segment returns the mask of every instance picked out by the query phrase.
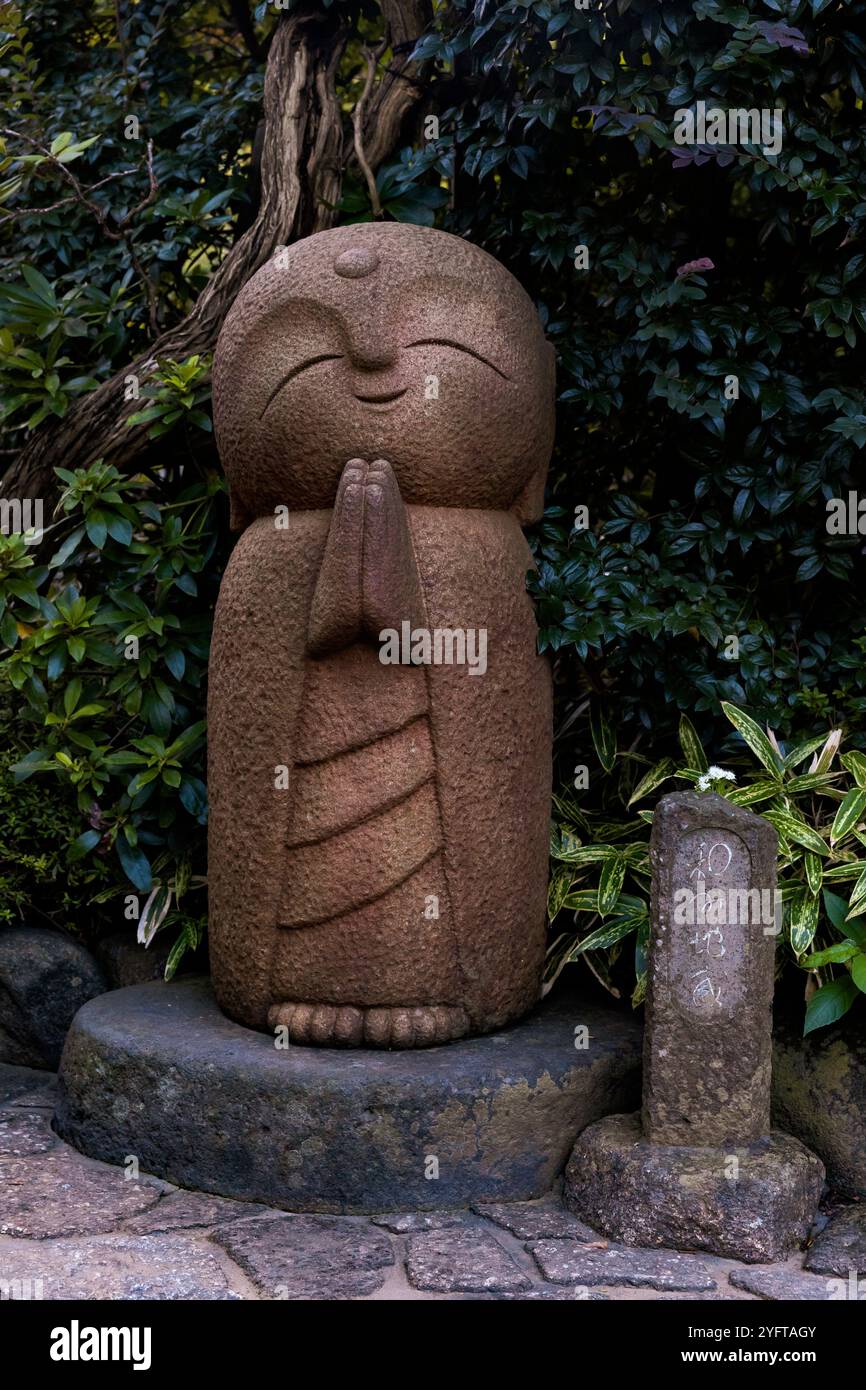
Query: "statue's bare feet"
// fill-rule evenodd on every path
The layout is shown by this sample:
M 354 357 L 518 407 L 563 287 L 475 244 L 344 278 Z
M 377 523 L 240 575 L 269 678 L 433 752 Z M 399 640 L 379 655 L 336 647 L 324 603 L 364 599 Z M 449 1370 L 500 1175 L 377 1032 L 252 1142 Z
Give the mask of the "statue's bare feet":
M 469 1030 L 469 1020 L 464 1008 L 446 1005 L 398 1007 L 364 1007 L 286 1002 L 272 1005 L 267 1016 L 270 1028 L 287 1027 L 292 1044 L 340 1047 L 395 1048 L 428 1047 L 463 1037 Z

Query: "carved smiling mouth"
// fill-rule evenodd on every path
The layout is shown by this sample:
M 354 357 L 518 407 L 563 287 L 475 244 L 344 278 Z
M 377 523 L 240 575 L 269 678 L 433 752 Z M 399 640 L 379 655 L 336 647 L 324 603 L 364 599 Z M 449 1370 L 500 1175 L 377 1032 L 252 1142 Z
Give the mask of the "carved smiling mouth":
M 382 406 L 387 405 L 397 400 L 403 396 L 408 388 L 405 386 L 396 390 L 387 392 L 363 394 L 355 393 L 356 399 L 365 404 L 376 406 Z

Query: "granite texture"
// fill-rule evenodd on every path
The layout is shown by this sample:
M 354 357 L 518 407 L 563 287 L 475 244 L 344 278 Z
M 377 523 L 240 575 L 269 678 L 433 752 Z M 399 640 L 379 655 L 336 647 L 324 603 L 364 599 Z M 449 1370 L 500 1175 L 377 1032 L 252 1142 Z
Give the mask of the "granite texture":
M 838 1292 L 834 1286 L 836 1282 L 785 1269 L 756 1269 L 731 1271 L 730 1281 L 733 1286 L 768 1300 L 789 1301 L 833 1301 L 838 1299 Z
M 866 1206 L 855 1206 L 838 1212 L 815 1238 L 808 1251 L 804 1266 L 809 1271 L 847 1278 L 851 1272 L 866 1275 Z
M 277 1300 L 311 1300 L 340 1299 L 368 1296 L 382 1285 L 387 1269 L 396 1262 L 393 1247 L 387 1235 L 363 1225 L 323 1216 L 285 1216 L 217 1228 L 212 1237 L 248 1275 L 261 1293 Z
M 531 1280 L 493 1235 L 484 1231 L 452 1228 L 412 1236 L 409 1240 L 406 1265 L 408 1282 L 418 1289 L 440 1292 L 510 1292 L 531 1289 Z
M 555 1283 L 594 1286 L 652 1288 L 661 1291 L 701 1292 L 715 1290 L 716 1283 L 706 1266 L 697 1258 L 672 1251 L 639 1251 L 611 1245 L 601 1251 L 575 1241 L 545 1240 L 531 1246 L 532 1253 L 545 1278 Z
M 654 812 L 650 848 L 652 875 L 641 1113 L 607 1116 L 580 1133 L 565 1174 L 564 1196 L 574 1213 L 611 1238 L 637 1247 L 697 1250 L 750 1263 L 779 1260 L 803 1243 L 812 1225 L 826 1176 L 822 1162 L 795 1138 L 770 1129 L 771 1031 L 775 940 L 776 832 L 765 820 L 717 795 L 688 791 L 663 796 Z
M 214 364 L 214 423 L 240 537 L 226 571 L 218 600 L 209 671 L 209 878 L 211 963 L 217 999 L 231 1019 L 258 1030 L 282 1029 L 294 1045 L 415 1049 L 498 1028 L 527 1011 L 539 997 L 544 948 L 552 726 L 550 670 L 537 651 L 535 614 L 524 583 L 532 559 L 520 525 L 539 516 L 553 435 L 554 357 L 529 297 L 500 263 L 462 239 L 414 224 L 376 223 L 335 228 L 283 248 L 243 287 L 221 331 Z M 382 634 L 444 631 L 486 645 L 485 668 L 418 657 L 396 665 L 380 661 Z
M 0 1173 L 4 1209 L 18 1216 L 13 1234 L 0 1234 L 0 1300 L 269 1300 L 474 1301 L 744 1300 L 756 1298 L 866 1298 L 866 1278 L 804 1274 L 795 1255 L 783 1264 L 748 1268 L 708 1253 L 699 1258 L 617 1245 L 567 1212 L 554 1192 L 536 1202 L 490 1202 L 433 1211 L 390 1210 L 377 1216 L 303 1217 L 261 1205 L 176 1189 L 145 1174 L 135 1184 L 123 1170 L 78 1155 L 57 1138 L 51 1149 L 16 1153 L 14 1168 Z M 21 1106 L 0 1102 L 0 1125 L 8 1124 L 13 1139 L 45 1136 L 46 1107 Z M 86 1229 L 63 1236 L 64 1223 L 81 1212 Z M 821 1214 L 827 1231 L 840 1212 L 837 1207 Z M 0 1063 L 0 1093 L 12 1069 Z M 404 1056 L 430 1062 L 437 1050 Z
M 473 1208 L 475 1212 L 507 1230 L 523 1242 L 552 1238 L 559 1239 L 570 1239 L 591 1243 L 599 1243 L 599 1234 L 563 1207 L 562 1202 L 551 1200 L 532 1203 L 474 1203 Z
M 650 851 L 653 873 L 644 1054 L 643 1129 L 648 1140 L 671 1145 L 742 1145 L 766 1135 L 770 1128 L 771 1029 L 775 940 L 771 926 L 732 893 L 754 890 L 771 895 L 776 886 L 776 832 L 767 821 L 713 793 L 678 792 L 662 797 L 654 813 Z M 703 922 L 692 925 L 677 920 L 677 894 L 702 887 L 706 898 Z M 719 890 L 728 895 L 718 924 L 708 895 Z
M 447 1209 L 478 1200 L 526 1199 L 545 1195 L 566 1160 L 576 1133 L 604 1113 L 638 1102 L 640 1023 L 627 1012 L 601 1007 L 566 989 L 558 990 L 532 1016 L 500 1033 L 422 1051 L 340 1053 L 330 1049 L 276 1048 L 271 1037 L 237 1026 L 221 1014 L 206 981 L 192 979 L 110 992 L 79 1011 L 66 1045 L 55 1125 L 61 1135 L 90 1155 L 121 1163 L 129 1153 L 137 1154 L 142 1168 L 181 1185 L 297 1210 L 371 1212 Z M 589 1048 L 573 1047 L 577 1022 L 589 1027 Z
M 63 1145 L 35 1157 L 28 1155 L 0 1154 L 0 1189 L 3 1195 L 0 1217 L 0 1234 L 21 1237 L 49 1238 L 105 1232 L 155 1203 L 161 1190 L 148 1181 L 127 1180 L 124 1170 L 90 1162 Z
M 0 1155 L 23 1156 L 47 1152 L 58 1145 L 58 1140 L 50 1126 L 50 1111 L 19 1109 L 0 1110 Z
M 123 1235 L 108 1235 L 85 1238 L 56 1240 L 36 1246 L 31 1242 L 0 1238 L 0 1266 L 3 1282 L 26 1287 L 25 1297 L 50 1300 L 137 1301 L 162 1300 L 184 1301 L 239 1300 L 240 1294 L 230 1288 L 216 1252 L 181 1235 L 135 1238 Z
M 0 930 L 0 1061 L 25 1067 L 56 1069 L 67 1030 L 77 1009 L 87 1001 L 107 988 L 107 982 L 99 964 L 86 948 L 67 935 L 44 927 L 4 926 Z
M 775 1124 L 800 1138 L 819 1155 L 827 1168 L 828 1180 L 837 1192 L 852 1198 L 866 1198 L 866 1021 L 863 1007 L 855 1005 L 850 1014 L 837 1024 L 802 1037 L 802 1015 L 777 1017 L 774 1036 L 772 1104 Z
M 565 1199 L 572 1211 L 611 1238 L 635 1246 L 705 1250 L 720 1256 L 758 1263 L 782 1259 L 805 1240 L 820 1198 L 824 1176 L 823 1164 L 794 1137 L 775 1132 L 747 1146 L 717 1147 L 650 1144 L 642 1135 L 639 1114 L 609 1116 L 581 1133 L 566 1170 Z

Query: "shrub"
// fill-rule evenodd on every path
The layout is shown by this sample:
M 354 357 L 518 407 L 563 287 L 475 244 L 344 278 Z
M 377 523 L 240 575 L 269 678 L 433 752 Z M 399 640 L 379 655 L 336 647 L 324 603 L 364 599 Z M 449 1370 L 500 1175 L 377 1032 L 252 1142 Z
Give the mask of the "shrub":
M 89 900 L 110 880 L 110 872 L 102 857 L 70 864 L 67 850 L 80 831 L 80 817 L 73 799 L 57 794 L 46 797 L 44 789 L 33 784 L 16 786 L 9 769 L 28 749 L 15 741 L 22 729 L 15 715 L 16 696 L 5 681 L 0 682 L 0 924 L 10 925 L 23 921 L 30 925 L 46 924 L 88 939 L 93 915 Z
M 160 926 L 178 928 L 174 969 L 185 947 L 198 945 L 202 932 L 206 813 L 203 698 L 216 578 L 217 508 L 224 486 L 218 474 L 186 469 L 185 487 L 169 476 L 160 486 L 143 477 L 126 478 L 110 465 L 98 463 L 85 470 L 58 470 L 64 485 L 51 533 L 56 549 L 42 565 L 25 535 L 0 536 L 0 632 L 8 650 L 2 665 L 4 679 L 21 700 L 14 728 L 19 742 L 27 732 L 29 749 L 10 769 L 19 784 L 37 775 L 53 779 L 64 832 L 51 862 L 64 850 L 73 882 L 82 876 L 78 864 L 114 863 L 114 872 L 91 872 L 88 878 L 102 885 L 95 902 L 130 894 L 130 886 L 146 899 L 141 913 L 132 911 L 146 942 Z M 198 889 L 199 909 L 190 914 L 180 901 Z M 78 813 L 74 835 L 70 824 L 73 805 Z M 18 815 L 35 799 L 30 793 Z
M 863 616 L 852 581 L 862 561 L 862 537 L 828 535 L 826 500 L 848 495 L 866 436 L 861 358 L 866 327 L 862 127 L 866 77 L 865 4 L 823 1 L 626 0 L 580 8 L 541 1 L 501 6 L 456 0 L 439 32 L 421 43 L 439 68 L 439 137 L 416 157 L 418 179 L 433 171 L 454 189 L 444 225 L 486 245 L 513 268 L 541 306 L 559 359 L 560 408 L 550 510 L 538 540 L 539 575 L 534 584 L 544 648 L 556 654 L 564 717 L 602 695 L 624 743 L 637 738 L 674 751 L 678 712 L 688 711 L 709 741 L 722 736 L 721 700 L 737 703 L 784 734 L 813 715 L 816 725 L 846 721 L 862 732 L 864 707 Z M 721 108 L 782 109 L 785 139 L 777 157 L 745 146 L 685 147 L 674 142 L 674 113 L 702 101 Z M 570 725 L 570 742 L 586 745 L 587 711 Z M 579 246 L 586 246 L 589 269 L 574 266 Z M 727 398 L 724 382 L 737 377 L 738 399 Z M 576 508 L 583 506 L 589 522 L 575 531 Z

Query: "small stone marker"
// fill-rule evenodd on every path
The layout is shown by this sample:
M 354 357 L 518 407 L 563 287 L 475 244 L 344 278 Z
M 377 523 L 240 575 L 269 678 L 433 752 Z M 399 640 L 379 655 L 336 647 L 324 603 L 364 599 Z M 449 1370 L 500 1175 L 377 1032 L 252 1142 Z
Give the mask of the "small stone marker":
M 769 822 L 715 794 L 684 792 L 663 797 L 654 816 L 650 853 L 653 867 L 652 938 L 649 959 L 644 1055 L 643 1132 L 654 1143 L 685 1145 L 747 1143 L 760 1138 L 770 1130 L 771 1017 L 774 977 L 776 857 L 778 836 Z
M 724 1256 L 758 1262 L 779 1259 L 806 1237 L 821 1191 L 825 1172 L 820 1161 L 793 1137 L 770 1130 L 771 1037 L 776 921 L 776 834 L 769 822 L 713 793 L 682 792 L 663 797 L 655 812 L 650 849 L 653 873 L 644 1051 L 643 1106 L 640 1114 L 607 1116 L 579 1136 L 566 1171 L 565 1196 L 570 1209 L 606 1235 L 629 1245 L 705 1250 Z

